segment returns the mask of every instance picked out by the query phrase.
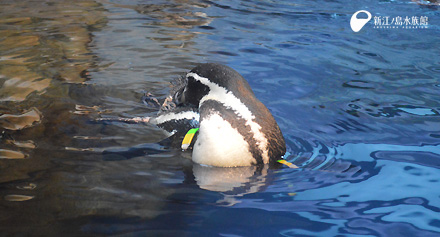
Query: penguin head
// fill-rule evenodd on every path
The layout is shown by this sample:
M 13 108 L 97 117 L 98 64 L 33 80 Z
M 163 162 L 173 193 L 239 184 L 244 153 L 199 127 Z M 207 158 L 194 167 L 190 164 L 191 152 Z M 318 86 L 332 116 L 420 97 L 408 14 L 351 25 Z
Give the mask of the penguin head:
M 234 94 L 241 94 L 250 97 L 255 97 L 250 86 L 247 82 L 240 74 L 230 67 L 224 65 L 212 63 L 206 63 L 199 65 L 186 74 L 185 78 L 186 80 L 186 85 L 179 91 L 175 95 L 175 99 L 178 104 L 184 104 L 199 107 L 201 99 L 210 93 L 216 93 L 213 91 L 213 85 L 221 87 L 226 89 Z
M 186 85 L 179 91 L 177 91 L 174 97 L 178 105 L 185 105 L 190 106 L 199 107 L 200 100 L 209 93 L 210 90 L 208 86 L 203 84 L 199 81 L 195 80 L 195 78 L 191 76 L 188 76 L 189 72 L 185 77 L 186 81 Z

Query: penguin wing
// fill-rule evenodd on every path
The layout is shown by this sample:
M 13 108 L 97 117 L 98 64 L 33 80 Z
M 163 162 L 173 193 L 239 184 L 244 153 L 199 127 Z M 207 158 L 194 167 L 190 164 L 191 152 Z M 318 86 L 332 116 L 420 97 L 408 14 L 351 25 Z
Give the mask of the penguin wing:
M 160 143 L 162 144 L 174 147 L 180 147 L 181 143 L 187 132 L 191 129 L 199 127 L 199 119 L 200 117 L 197 109 L 190 107 L 179 107 L 171 111 L 167 111 L 161 112 L 155 117 L 151 118 L 149 122 L 156 125 L 171 134 L 166 140 Z

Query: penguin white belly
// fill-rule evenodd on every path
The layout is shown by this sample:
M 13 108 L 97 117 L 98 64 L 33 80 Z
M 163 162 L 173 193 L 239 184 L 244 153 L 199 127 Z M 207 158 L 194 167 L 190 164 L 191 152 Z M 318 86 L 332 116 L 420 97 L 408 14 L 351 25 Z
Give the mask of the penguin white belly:
M 193 149 L 192 160 L 197 163 L 214 166 L 228 167 L 249 166 L 255 163 L 255 160 L 250 152 L 248 143 L 244 140 L 243 136 L 218 114 L 213 112 L 208 118 L 204 118 L 201 122 L 198 136 Z

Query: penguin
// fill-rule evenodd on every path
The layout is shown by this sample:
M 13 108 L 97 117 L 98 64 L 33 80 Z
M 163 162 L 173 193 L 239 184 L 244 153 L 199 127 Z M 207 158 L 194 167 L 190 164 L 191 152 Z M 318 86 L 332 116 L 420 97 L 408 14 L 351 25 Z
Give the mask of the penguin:
M 156 117 L 151 118 L 149 122 L 157 125 L 169 131 L 171 136 L 180 138 L 188 129 L 197 128 L 197 136 L 193 139 L 192 154 L 192 160 L 199 164 L 220 167 L 236 167 L 258 165 L 277 162 L 286 152 L 285 140 L 279 127 L 273 116 L 264 104 L 257 99 L 247 81 L 235 70 L 225 65 L 213 63 L 204 63 L 197 66 L 187 73 L 173 89 L 166 101 L 166 109 L 161 109 Z

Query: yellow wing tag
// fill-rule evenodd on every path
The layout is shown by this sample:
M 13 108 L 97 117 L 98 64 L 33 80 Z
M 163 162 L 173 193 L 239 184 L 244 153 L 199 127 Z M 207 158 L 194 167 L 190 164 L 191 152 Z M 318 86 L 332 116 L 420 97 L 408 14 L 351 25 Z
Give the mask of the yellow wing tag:
M 182 142 L 181 148 L 184 150 L 187 150 L 190 145 L 193 138 L 196 133 L 199 129 L 200 128 L 192 128 L 194 129 L 190 129 L 185 136 Z
M 290 168 L 299 168 L 299 167 L 292 163 L 288 162 L 285 160 L 278 160 L 277 162 L 285 165 L 289 167 Z

